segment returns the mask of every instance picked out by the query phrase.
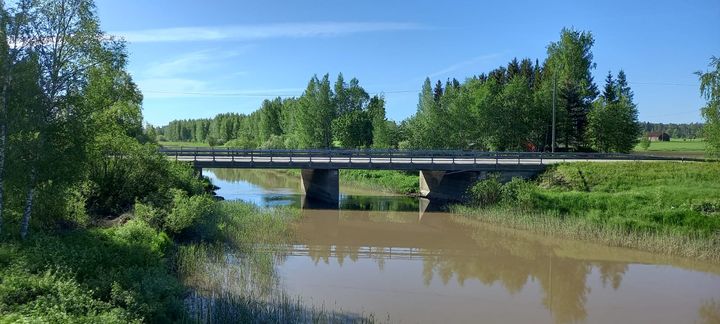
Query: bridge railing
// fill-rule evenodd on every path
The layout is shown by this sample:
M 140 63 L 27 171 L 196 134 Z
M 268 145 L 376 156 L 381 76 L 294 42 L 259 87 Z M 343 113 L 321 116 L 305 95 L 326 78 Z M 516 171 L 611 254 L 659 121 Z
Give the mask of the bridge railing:
M 162 147 L 159 152 L 185 160 L 192 158 L 193 161 L 223 158 L 230 157 L 232 162 L 237 158 L 243 158 L 253 163 L 257 159 L 265 161 L 269 158 L 271 163 L 274 158 L 289 158 L 290 163 L 298 159 L 308 159 L 313 163 L 313 158 L 330 160 L 344 158 L 353 163 L 353 159 L 369 159 L 371 164 L 375 160 L 389 160 L 389 163 L 407 163 L 408 158 L 412 164 L 414 160 L 426 160 L 430 163 L 467 162 L 469 158 L 476 163 L 480 162 L 487 163 L 489 159 L 497 163 L 509 163 L 513 161 L 529 163 L 529 160 L 535 160 L 534 163 L 543 164 L 549 162 L 580 160 L 679 160 L 688 161 L 701 159 L 678 158 L 642 155 L 611 153 L 588 153 L 560 152 L 556 153 L 542 152 L 498 152 L 459 150 L 408 150 L 386 149 L 303 149 L 299 150 L 283 149 L 270 149 L 264 150 L 252 149 L 219 148 L 197 147 Z

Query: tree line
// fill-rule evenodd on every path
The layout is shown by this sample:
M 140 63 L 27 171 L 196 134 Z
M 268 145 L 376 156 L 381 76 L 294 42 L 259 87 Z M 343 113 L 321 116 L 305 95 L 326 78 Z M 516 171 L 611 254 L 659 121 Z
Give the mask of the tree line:
M 127 54 L 124 42 L 104 33 L 100 28 L 94 4 L 91 0 L 19 0 L 7 5 L 0 1 L 0 124 L 0 238 L 8 234 L 7 228 L 15 228 L 24 239 L 33 225 L 55 227 L 86 226 L 92 219 L 118 215 L 131 209 L 136 201 L 163 203 L 173 200 L 168 194 L 171 188 L 181 188 L 188 194 L 201 194 L 205 189 L 189 167 L 169 163 L 166 158 L 157 153 L 156 146 L 143 130 L 141 108 L 143 96 L 127 71 Z
M 250 114 L 225 113 L 210 119 L 176 120 L 163 127 L 157 128 L 149 126 L 147 132 L 161 140 L 207 142 L 213 145 L 225 144 L 229 146 L 244 148 L 326 148 L 339 145 L 357 148 L 361 147 L 388 148 L 396 146 L 393 133 L 397 131 L 397 125 L 386 118 L 385 101 L 382 95 L 375 95 L 371 97 L 355 77 L 347 83 L 340 73 L 332 86 L 327 73 L 321 79 L 316 76 L 311 78 L 304 93 L 298 98 L 265 100 L 259 109 Z
M 385 118 L 385 103 L 382 95 L 370 97 L 355 78 L 346 84 L 341 73 L 332 87 L 328 75 L 312 78 L 303 94 L 297 98 L 266 100 L 258 110 L 250 114 L 221 114 L 212 119 L 176 120 L 163 127 L 148 127 L 148 132 L 162 140 L 207 142 L 245 148 L 328 148 L 332 147 L 359 148 L 443 149 L 466 149 L 512 151 L 548 151 L 552 149 L 553 127 L 553 101 L 555 105 L 555 141 L 557 150 L 576 151 L 629 152 L 637 142 L 642 130 L 637 118 L 637 109 L 625 73 L 621 70 L 615 75 L 609 72 L 601 92 L 593 80 L 592 71 L 595 67 L 592 51 L 594 39 L 590 32 L 562 29 L 559 41 L 549 43 L 545 60 L 514 59 L 506 65 L 470 78 L 463 82 L 453 79 L 432 83 L 428 77 L 423 84 L 415 114 L 398 124 Z
M 660 123 L 642 122 L 643 133 L 656 133 L 663 132 L 669 134 L 671 138 L 690 139 L 699 139 L 704 137 L 703 133 L 704 123 Z

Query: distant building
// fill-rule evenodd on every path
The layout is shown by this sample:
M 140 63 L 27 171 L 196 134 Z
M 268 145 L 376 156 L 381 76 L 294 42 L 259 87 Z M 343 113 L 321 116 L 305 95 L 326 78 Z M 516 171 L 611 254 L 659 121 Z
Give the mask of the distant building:
M 647 138 L 648 136 L 648 140 L 653 141 L 670 141 L 670 135 L 664 132 L 650 132 L 652 133 L 648 133 Z

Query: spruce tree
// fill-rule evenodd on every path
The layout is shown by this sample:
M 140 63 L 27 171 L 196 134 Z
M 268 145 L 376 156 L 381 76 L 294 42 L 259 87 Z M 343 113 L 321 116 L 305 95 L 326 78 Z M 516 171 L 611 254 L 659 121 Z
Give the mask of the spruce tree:
M 605 86 L 603 90 L 602 96 L 605 100 L 606 103 L 613 103 L 617 101 L 618 97 L 618 92 L 617 87 L 615 81 L 611 72 L 609 71 L 606 78 L 605 82 Z

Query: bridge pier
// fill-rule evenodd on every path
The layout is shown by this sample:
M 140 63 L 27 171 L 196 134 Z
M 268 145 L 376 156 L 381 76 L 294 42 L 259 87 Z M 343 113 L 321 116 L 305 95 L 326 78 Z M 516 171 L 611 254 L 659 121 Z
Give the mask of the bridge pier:
M 203 177 L 203 168 L 199 166 L 195 165 L 193 165 L 193 168 L 198 177 L 201 178 Z
M 303 200 L 313 200 L 329 204 L 333 204 L 337 207 L 339 203 L 339 169 L 301 169 L 301 193 L 304 195 Z
M 483 173 L 475 171 L 461 171 L 457 172 L 451 171 L 434 171 L 422 170 L 420 173 L 420 193 L 422 197 L 430 199 L 435 199 L 457 201 L 463 200 L 466 192 L 480 177 Z
M 531 178 L 535 176 L 545 168 L 541 165 L 535 167 L 519 169 L 512 169 L 492 171 L 430 171 L 424 170 L 420 171 L 420 195 L 425 198 L 455 201 L 459 201 L 463 200 L 468 189 L 479 180 L 484 179 L 494 173 L 499 175 L 499 181 L 503 183 L 508 182 L 516 177 L 527 179 Z

